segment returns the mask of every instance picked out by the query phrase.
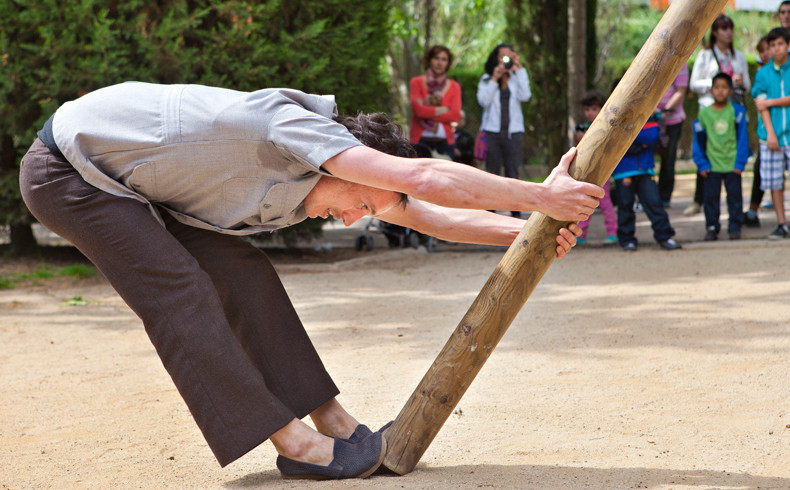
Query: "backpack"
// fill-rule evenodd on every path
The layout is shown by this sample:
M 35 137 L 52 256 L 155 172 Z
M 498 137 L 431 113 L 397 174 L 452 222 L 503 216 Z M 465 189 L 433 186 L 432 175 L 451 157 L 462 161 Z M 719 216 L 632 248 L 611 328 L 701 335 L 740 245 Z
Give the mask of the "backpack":
M 475 140 L 474 147 L 474 158 L 478 160 L 485 161 L 487 154 L 487 142 L 486 137 L 484 131 L 480 131 L 477 136 Z

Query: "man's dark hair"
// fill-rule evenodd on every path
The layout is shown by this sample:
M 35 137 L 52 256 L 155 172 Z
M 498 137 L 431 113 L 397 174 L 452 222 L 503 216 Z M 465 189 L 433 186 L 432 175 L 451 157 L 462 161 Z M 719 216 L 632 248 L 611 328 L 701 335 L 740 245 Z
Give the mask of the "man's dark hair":
M 731 76 L 726 73 L 722 72 L 720 72 L 713 76 L 712 81 L 712 85 L 715 84 L 716 80 L 720 79 L 725 80 L 731 90 L 733 87 L 733 81 Z
M 402 127 L 384 113 L 360 113 L 356 116 L 342 115 L 335 117 L 335 121 L 346 127 L 352 135 L 364 145 L 388 154 L 406 158 L 412 158 L 416 156 L 415 150 L 406 137 Z
M 783 6 L 789 4 L 790 4 L 790 0 L 783 0 L 779 5 L 777 9 L 777 12 Z
M 495 47 L 489 55 L 484 67 L 485 71 L 488 75 L 493 75 L 493 71 L 499 63 L 499 58 L 498 53 L 500 48 L 506 47 L 512 49 L 512 45 L 504 43 L 500 43 Z
M 422 66 L 425 71 L 430 67 L 430 61 L 440 53 L 442 52 L 446 52 L 448 57 L 448 63 L 446 71 L 449 71 L 452 65 L 453 61 L 453 55 L 449 48 L 445 46 L 441 45 L 434 45 L 426 52 L 424 57 L 422 61 Z
M 597 91 L 588 91 L 581 100 L 582 107 L 591 107 L 595 106 L 601 108 L 605 105 L 606 98 L 601 92 Z
M 384 113 L 360 113 L 356 116 L 340 115 L 333 119 L 347 128 L 352 135 L 364 145 L 379 151 L 395 156 L 407 158 L 417 158 L 417 153 L 405 134 L 401 126 Z M 400 193 L 401 197 L 399 203 L 404 210 L 409 200 L 406 194 Z
M 766 36 L 765 35 L 766 39 L 769 43 L 781 37 L 787 42 L 790 43 L 790 32 L 783 28 L 780 27 L 772 29 Z

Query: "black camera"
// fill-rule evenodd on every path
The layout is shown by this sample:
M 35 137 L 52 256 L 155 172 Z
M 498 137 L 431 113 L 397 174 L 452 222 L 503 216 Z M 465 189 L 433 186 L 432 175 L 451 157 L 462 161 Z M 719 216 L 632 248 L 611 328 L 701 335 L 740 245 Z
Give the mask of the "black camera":
M 505 69 L 509 70 L 513 67 L 514 63 L 513 59 L 511 57 L 507 56 L 503 56 L 502 59 L 503 64 Z

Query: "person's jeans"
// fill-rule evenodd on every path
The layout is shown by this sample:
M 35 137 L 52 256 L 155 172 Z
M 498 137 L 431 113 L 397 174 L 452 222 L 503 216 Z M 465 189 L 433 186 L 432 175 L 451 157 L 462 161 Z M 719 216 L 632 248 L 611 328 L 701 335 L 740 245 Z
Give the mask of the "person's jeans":
M 751 191 L 750 205 L 759 208 L 763 198 L 764 194 L 760 187 L 761 183 L 760 174 L 760 164 L 761 160 L 760 156 L 760 152 L 758 150 L 754 164 L 753 175 L 753 181 Z
M 742 182 L 741 176 L 733 172 L 723 173 L 710 172 L 707 177 L 703 177 L 703 206 L 707 228 L 714 227 L 717 234 L 720 230 L 720 210 L 721 186 L 723 181 L 726 192 L 726 199 L 729 215 L 728 230 L 729 234 L 740 233 L 744 219 L 743 213 Z
M 131 309 L 141 318 L 147 334 L 219 463 L 224 466 L 247 453 L 295 418 L 302 418 L 338 394 L 302 325 L 272 264 L 264 253 L 238 237 L 186 226 L 163 212 L 164 227 L 145 204 L 134 199 L 112 195 L 88 184 L 67 160 L 54 155 L 38 138 L 23 159 L 20 171 L 20 187 L 25 203 L 40 223 L 70 242 L 95 264 Z
M 660 151 L 661 162 L 658 179 L 658 185 L 660 198 L 662 202 L 670 202 L 674 188 L 675 178 L 675 168 L 678 144 L 681 134 L 683 122 L 676 124 L 667 126 L 666 129 L 668 140 L 667 146 Z
M 638 243 L 635 233 L 636 223 L 636 216 L 633 209 L 636 195 L 638 196 L 644 210 L 651 222 L 654 237 L 657 242 L 661 242 L 673 236 L 675 232 L 669 223 L 669 219 L 660 199 L 657 185 L 650 175 L 643 174 L 630 177 L 626 179 L 617 179 L 616 184 L 616 189 L 618 204 L 618 240 L 621 246 L 630 243 Z M 630 179 L 630 183 L 625 182 Z

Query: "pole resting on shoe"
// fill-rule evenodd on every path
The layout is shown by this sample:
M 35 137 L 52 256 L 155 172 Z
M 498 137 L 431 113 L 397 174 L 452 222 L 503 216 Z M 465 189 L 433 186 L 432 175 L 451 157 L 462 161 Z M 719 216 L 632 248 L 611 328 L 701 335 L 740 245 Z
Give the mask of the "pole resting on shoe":
M 412 471 L 554 259 L 557 233 L 568 222 L 559 222 L 539 213 L 533 213 L 490 277 L 473 303 L 389 429 L 384 433 L 388 446 L 383 465 L 401 476 Z M 671 5 L 578 145 L 577 155 L 570 174 L 577 179 L 601 185 L 607 180 L 631 143 L 651 115 L 683 64 L 687 61 L 718 13 L 722 11 L 727 0 L 675 0 Z

